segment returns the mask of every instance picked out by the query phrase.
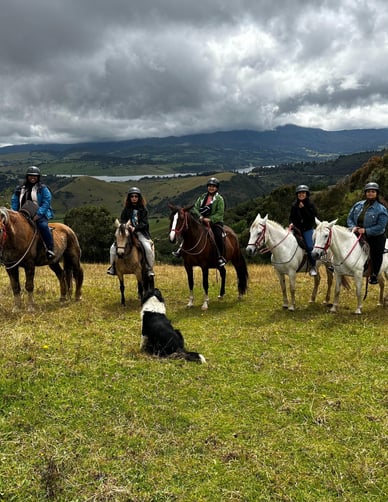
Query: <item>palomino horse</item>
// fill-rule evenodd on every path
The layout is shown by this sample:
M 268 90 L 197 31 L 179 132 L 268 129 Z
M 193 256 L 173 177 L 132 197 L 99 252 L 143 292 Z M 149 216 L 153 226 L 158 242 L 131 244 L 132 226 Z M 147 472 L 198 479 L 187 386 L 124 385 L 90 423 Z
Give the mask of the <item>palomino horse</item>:
M 144 292 L 154 287 L 154 277 L 148 277 L 146 266 L 145 256 L 139 241 L 134 233 L 130 230 L 130 222 L 125 223 L 121 223 L 116 219 L 115 224 L 116 228 L 115 237 L 116 252 L 115 265 L 116 272 L 120 283 L 121 301 L 122 306 L 125 306 L 125 295 L 124 274 L 135 274 L 138 286 L 138 295 L 140 299 Z
M 332 253 L 333 257 L 333 262 L 336 278 L 335 292 L 333 304 L 330 312 L 336 312 L 338 307 L 341 283 L 341 279 L 345 276 L 353 276 L 356 288 L 357 304 L 355 314 L 362 314 L 362 293 L 361 295 L 363 275 L 366 275 L 366 266 L 369 256 L 368 248 L 360 245 L 358 237 L 346 227 L 336 225 L 337 220 L 330 222 L 325 221 L 321 222 L 316 218 L 317 225 L 314 235 L 315 242 L 312 255 L 320 259 L 329 249 Z M 384 291 L 385 279 L 388 279 L 388 258 L 385 253 L 378 277 L 378 281 L 380 289 L 379 301 L 378 305 L 384 305 Z
M 49 261 L 46 256 L 44 245 L 37 231 L 36 226 L 21 213 L 2 207 L 0 211 L 0 261 L 4 265 L 9 276 L 14 298 L 14 311 L 21 308 L 21 289 L 19 277 L 19 267 L 24 269 L 26 278 L 25 287 L 28 294 L 28 310 L 34 311 L 34 299 L 33 295 L 34 287 L 35 267 L 47 265 L 53 270 L 59 280 L 60 288 L 60 301 L 65 301 L 71 297 L 72 291 L 72 280 L 74 279 L 76 288 L 75 293 L 75 299 L 80 300 L 83 281 L 83 270 L 80 263 L 81 251 L 77 237 L 72 228 L 60 223 L 50 223 L 54 242 L 55 259 Z M 63 269 L 60 264 L 61 259 L 63 263 Z
M 299 245 L 296 238 L 291 230 L 283 227 L 278 223 L 268 219 L 268 214 L 263 219 L 259 213 L 256 217 L 250 228 L 250 238 L 246 251 L 248 255 L 254 255 L 259 248 L 266 247 L 260 252 L 272 252 L 271 261 L 278 275 L 283 297 L 283 308 L 293 312 L 295 308 L 296 272 L 309 272 L 309 264 L 306 251 Z M 314 284 L 312 293 L 310 298 L 310 302 L 315 302 L 320 282 L 319 263 L 317 263 L 317 274 L 314 278 Z M 329 303 L 331 290 L 333 279 L 333 272 L 326 267 L 327 273 L 327 289 L 325 303 Z M 290 303 L 288 300 L 285 275 L 289 277 L 290 297 Z
M 189 298 L 188 307 L 192 307 L 194 300 L 193 290 L 194 286 L 193 267 L 196 266 L 200 267 L 202 271 L 202 280 L 205 297 L 202 306 L 202 310 L 207 310 L 209 301 L 208 290 L 208 274 L 209 268 L 218 268 L 221 278 L 221 286 L 218 298 L 222 299 L 225 293 L 226 271 L 225 267 L 217 267 L 217 261 L 218 255 L 212 232 L 205 226 L 192 216 L 190 209 L 194 206 L 185 207 L 181 207 L 169 204 L 171 212 L 170 217 L 170 229 L 169 236 L 170 242 L 175 242 L 178 235 L 183 239 L 183 246 L 181 250 L 187 275 L 190 294 Z M 231 261 L 236 271 L 238 283 L 239 300 L 246 293 L 248 281 L 248 272 L 246 263 L 240 249 L 238 238 L 231 228 L 224 225 L 223 229 L 225 234 L 224 246 L 225 250 L 224 256 L 227 261 Z

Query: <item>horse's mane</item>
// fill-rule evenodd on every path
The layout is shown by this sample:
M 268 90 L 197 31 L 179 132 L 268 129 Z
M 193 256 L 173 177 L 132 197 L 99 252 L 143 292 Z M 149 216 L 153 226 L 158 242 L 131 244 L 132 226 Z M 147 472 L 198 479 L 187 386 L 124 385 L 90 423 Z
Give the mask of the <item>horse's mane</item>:
M 279 223 L 273 220 L 267 220 L 267 223 L 269 223 L 273 226 L 279 229 L 285 230 L 285 227 L 283 226 Z
M 347 235 L 351 234 L 351 230 L 347 227 L 342 226 L 337 224 L 335 224 L 333 225 L 333 229 L 335 228 L 338 232 L 343 234 L 346 233 Z M 320 222 L 317 228 L 317 229 L 323 227 L 329 227 L 330 225 L 330 223 L 326 221 L 322 221 L 324 222 Z
M 8 209 L 4 207 L 0 207 L 0 217 L 5 220 L 3 221 L 7 224 L 9 220 L 9 214 Z

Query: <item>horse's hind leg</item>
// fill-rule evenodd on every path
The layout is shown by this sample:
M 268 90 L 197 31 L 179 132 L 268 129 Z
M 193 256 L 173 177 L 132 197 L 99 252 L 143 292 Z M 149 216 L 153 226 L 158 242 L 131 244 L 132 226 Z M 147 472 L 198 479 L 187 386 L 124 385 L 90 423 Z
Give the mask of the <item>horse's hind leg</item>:
M 60 288 L 60 302 L 65 302 L 68 298 L 68 287 L 66 278 L 65 273 L 61 266 L 58 262 L 49 265 L 51 269 L 52 270 L 53 270 L 59 282 Z

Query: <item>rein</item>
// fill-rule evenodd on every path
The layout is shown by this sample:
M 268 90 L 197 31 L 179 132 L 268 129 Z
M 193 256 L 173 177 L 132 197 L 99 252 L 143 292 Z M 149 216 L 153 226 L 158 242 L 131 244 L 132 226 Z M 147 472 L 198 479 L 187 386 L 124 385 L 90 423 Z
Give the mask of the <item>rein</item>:
M 350 256 L 356 247 L 360 240 L 362 236 L 363 235 L 359 234 L 355 242 L 349 251 L 344 258 L 340 263 L 336 264 L 333 263 L 333 266 L 337 266 L 338 267 L 344 264 L 345 262 Z M 333 233 L 332 228 L 328 228 L 329 232 L 329 236 L 324 246 L 313 246 L 319 249 L 321 249 L 326 253 L 330 246 L 331 246 Z
M 287 229 L 286 235 L 277 243 L 271 247 L 266 246 L 258 252 L 261 254 L 270 253 L 281 244 L 285 241 L 290 234 L 290 229 Z M 254 244 L 257 248 L 262 247 L 265 243 L 265 233 L 267 228 L 267 224 L 263 225 L 263 229 L 258 236 Z M 289 260 L 284 262 L 276 262 L 272 261 L 272 264 L 283 265 L 281 264 L 286 264 L 292 261 L 298 249 L 299 245 L 297 245 L 294 252 Z M 252 244 L 247 244 L 250 245 Z
M 26 250 L 23 254 L 20 259 L 19 259 L 11 265 L 7 265 L 1 258 L 1 261 L 4 265 L 6 270 L 9 270 L 18 266 L 24 259 L 30 250 L 37 234 L 37 227 L 35 226 L 34 232 L 31 240 Z M 3 225 L 4 225 L 1 231 L 1 236 L 0 251 L 2 255 L 3 248 L 7 237 L 7 232 L 5 224 L 3 220 Z
M 195 256 L 201 254 L 205 248 L 207 243 L 207 238 L 209 234 L 209 231 L 202 232 L 197 242 L 189 249 L 181 248 L 181 252 L 185 253 L 191 256 Z M 182 234 L 182 232 L 189 229 L 188 218 L 188 212 L 183 210 L 182 209 L 183 216 L 183 220 L 182 224 L 180 228 L 174 230 L 178 236 Z M 193 252 L 200 244 L 203 239 L 205 239 L 204 243 L 202 247 L 199 251 Z

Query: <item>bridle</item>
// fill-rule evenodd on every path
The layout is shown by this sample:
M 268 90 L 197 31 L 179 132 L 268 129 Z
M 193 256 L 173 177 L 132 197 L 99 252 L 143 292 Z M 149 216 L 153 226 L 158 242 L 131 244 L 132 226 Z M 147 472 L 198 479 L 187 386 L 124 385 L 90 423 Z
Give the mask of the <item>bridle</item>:
M 329 231 L 328 237 L 324 246 L 322 246 L 314 245 L 314 248 L 323 250 L 325 254 L 326 253 L 331 245 L 333 236 L 333 232 L 332 228 L 328 227 L 327 226 L 328 233 Z M 360 233 L 350 250 L 339 264 L 334 264 L 333 262 L 333 265 L 338 267 L 339 266 L 343 265 L 352 253 L 356 247 L 360 240 L 362 235 Z
M 115 241 L 116 247 L 116 252 L 118 256 L 118 257 L 123 256 L 125 256 L 125 251 L 127 247 L 131 247 L 129 248 L 132 249 L 132 247 L 129 239 L 130 235 L 129 231 L 125 228 L 125 224 L 121 224 L 121 225 L 118 230 L 120 234 L 125 236 L 126 237 L 124 245 L 118 246 L 117 241 L 117 237 Z M 120 253 L 119 250 L 123 250 Z
M 182 245 L 181 252 L 191 256 L 199 255 L 202 253 L 206 246 L 209 233 L 207 232 L 201 232 L 199 238 L 195 244 L 189 249 L 185 249 Z M 170 232 L 174 232 L 178 236 L 182 235 L 183 232 L 189 229 L 188 219 L 189 215 L 185 209 L 182 208 L 174 214 L 179 215 L 183 218 L 182 225 L 178 228 L 171 228 Z M 199 251 L 194 251 L 201 243 L 202 239 L 204 241 L 203 245 Z
M 252 245 L 256 247 L 258 249 L 262 248 L 265 244 L 265 235 L 267 227 L 267 225 L 263 223 L 262 227 L 262 231 L 258 233 L 258 236 L 256 240 L 253 244 L 248 242 L 248 246 Z M 290 229 L 288 229 L 286 235 L 277 243 L 271 247 L 266 246 L 258 252 L 262 253 L 263 254 L 271 252 L 283 242 L 285 241 L 290 234 Z

